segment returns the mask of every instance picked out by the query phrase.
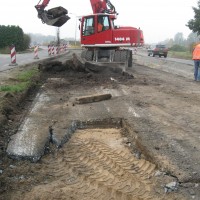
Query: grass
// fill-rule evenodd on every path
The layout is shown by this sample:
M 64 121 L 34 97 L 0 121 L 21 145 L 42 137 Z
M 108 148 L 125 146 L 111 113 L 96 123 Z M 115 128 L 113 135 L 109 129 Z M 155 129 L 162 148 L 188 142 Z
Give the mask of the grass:
M 18 80 L 24 82 L 30 81 L 30 79 L 34 76 L 38 74 L 38 70 L 36 69 L 33 69 L 26 71 L 19 74 L 17 77 Z
M 13 93 L 26 91 L 30 86 L 32 84 L 36 84 L 33 81 L 33 77 L 37 76 L 39 72 L 38 71 L 37 69 L 32 69 L 30 70 L 29 70 L 22 72 L 19 74 L 18 74 L 14 84 L 4 85 L 0 86 L 0 92 L 11 92 Z
M 6 48 L 0 48 L 0 54 L 10 54 L 11 52 L 11 51 L 9 47 L 4 47 Z M 17 51 L 18 54 L 27 53 L 33 52 L 34 50 L 34 48 L 32 48 L 22 51 Z M 40 50 L 40 49 L 39 48 L 39 50 Z
M 178 58 L 191 60 L 192 58 L 192 53 L 188 51 L 184 52 L 173 51 L 169 51 L 168 53 L 169 57 Z
M 4 47 L 6 48 L 0 48 L 0 54 L 10 54 L 10 48 L 8 47 Z
M 28 85 L 28 83 L 19 83 L 15 85 L 8 85 L 0 86 L 0 91 L 3 92 L 13 92 L 11 93 L 21 92 L 27 89 Z

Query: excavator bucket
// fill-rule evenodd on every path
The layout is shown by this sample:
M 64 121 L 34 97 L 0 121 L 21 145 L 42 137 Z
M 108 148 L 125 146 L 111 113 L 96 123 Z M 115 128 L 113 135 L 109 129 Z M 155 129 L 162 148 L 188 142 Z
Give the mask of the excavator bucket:
M 56 7 L 51 9 L 46 11 L 47 10 L 42 11 L 44 12 L 38 13 L 38 17 L 41 18 L 42 22 L 48 25 L 53 26 L 60 27 L 67 22 L 70 18 L 67 14 L 68 14 L 68 12 L 65 8 L 61 7 Z

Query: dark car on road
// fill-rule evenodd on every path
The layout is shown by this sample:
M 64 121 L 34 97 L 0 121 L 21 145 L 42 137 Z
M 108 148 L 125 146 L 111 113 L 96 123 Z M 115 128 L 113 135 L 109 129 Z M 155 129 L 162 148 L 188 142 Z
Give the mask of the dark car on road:
M 158 44 L 158 45 L 151 47 L 148 49 L 148 56 L 151 56 L 151 54 L 154 58 L 156 55 L 160 57 L 163 56 L 166 58 L 168 53 L 168 47 L 167 49 L 166 45 Z

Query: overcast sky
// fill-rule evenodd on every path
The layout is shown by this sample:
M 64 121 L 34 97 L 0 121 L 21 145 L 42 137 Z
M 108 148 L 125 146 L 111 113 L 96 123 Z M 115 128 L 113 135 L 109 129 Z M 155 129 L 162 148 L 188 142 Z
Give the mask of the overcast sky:
M 174 38 L 174 35 L 178 32 L 182 32 L 185 38 L 192 32 L 185 25 L 189 20 L 194 18 L 194 13 L 192 7 L 197 7 L 198 0 L 169 0 L 165 1 L 161 0 L 111 0 L 117 11 L 119 13 L 118 18 L 115 23 L 117 25 L 126 25 L 142 29 L 144 35 L 145 43 L 155 43 L 170 38 Z M 0 25 L 17 25 L 21 27 L 25 33 L 40 33 L 46 35 L 56 35 L 56 28 L 41 23 L 41 22 L 37 17 L 37 12 L 34 7 L 38 2 L 40 0 L 17 0 L 11 1 L 5 0 L 1 0 L 0 13 Z M 89 0 L 51 0 L 47 8 L 48 9 L 58 6 L 62 6 L 67 9 L 70 14 L 71 19 L 64 25 L 60 29 L 61 38 L 70 37 L 75 37 L 76 20 L 76 16 L 86 15 L 92 13 L 91 5 Z M 77 28 L 77 38 L 79 38 L 79 32 Z

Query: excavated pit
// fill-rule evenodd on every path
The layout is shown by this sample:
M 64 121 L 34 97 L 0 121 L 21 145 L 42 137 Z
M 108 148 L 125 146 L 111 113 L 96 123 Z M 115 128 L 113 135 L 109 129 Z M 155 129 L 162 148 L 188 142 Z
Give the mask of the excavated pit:
M 55 159 L 48 162 L 47 171 L 54 171 L 54 180 L 49 184 L 36 187 L 24 197 L 30 196 L 36 199 L 38 197 L 46 199 L 52 195 L 67 196 L 72 199 L 118 199 L 122 200 L 127 199 L 159 199 L 158 193 L 163 194 L 164 189 L 157 186 L 157 178 L 155 177 L 156 169 L 155 165 L 144 159 L 136 158 L 132 153 L 131 145 L 132 147 L 133 145 L 125 135 L 128 135 L 126 127 L 122 127 L 122 119 L 107 119 L 103 120 L 98 120 L 82 122 L 78 121 L 73 122 L 68 130 L 66 135 L 67 143 L 63 143 L 59 153 L 56 155 Z M 52 138 L 55 143 L 56 136 L 53 132 Z
M 50 176 L 46 182 L 32 188 L 31 191 L 25 194 L 24 199 L 83 199 L 87 200 L 92 199 L 117 199 L 121 200 L 138 199 L 170 199 L 170 194 L 165 198 L 165 194 L 164 187 L 161 187 L 160 178 L 156 176 L 157 171 L 155 164 L 147 161 L 135 145 L 133 139 L 133 134 L 128 131 L 130 131 L 129 126 L 125 120 L 118 118 L 114 119 L 101 119 L 82 122 L 83 121 L 73 121 L 70 127 L 67 128 L 65 135 L 61 140 L 52 128 L 50 132 L 53 143 L 60 147 L 56 150 L 51 147 L 48 154 L 41 159 L 40 172 L 44 172 Z M 170 181 L 174 180 L 173 178 L 163 175 L 166 184 Z M 135 152 L 140 152 L 139 155 Z
M 54 130 L 51 126 L 49 129 L 50 137 L 50 141 L 54 144 L 59 148 L 63 146 L 66 142 L 68 142 L 73 135 L 74 134 L 79 130 L 94 129 L 99 128 L 97 129 L 115 128 L 122 128 L 122 119 L 113 119 L 109 118 L 111 119 L 100 119 L 96 120 L 80 121 L 74 120 L 71 124 L 66 130 L 64 134 L 60 135 L 59 134 L 58 132 L 54 131 Z

